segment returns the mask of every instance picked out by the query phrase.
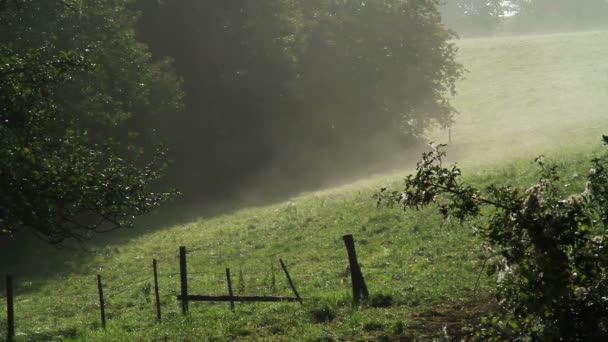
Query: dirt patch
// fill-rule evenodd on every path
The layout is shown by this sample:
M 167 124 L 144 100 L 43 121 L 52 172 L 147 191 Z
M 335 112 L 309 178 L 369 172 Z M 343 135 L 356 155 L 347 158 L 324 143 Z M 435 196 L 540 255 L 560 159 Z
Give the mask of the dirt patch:
M 422 338 L 436 338 L 440 337 L 451 341 L 458 341 L 465 340 L 469 334 L 469 329 L 479 323 L 481 318 L 490 312 L 497 309 L 497 304 L 495 298 L 488 294 L 484 295 L 475 294 L 471 293 L 470 300 L 454 303 L 448 303 L 434 307 L 432 309 L 415 314 L 412 318 L 412 322 L 409 333 Z M 401 341 L 401 339 L 390 339 L 393 341 Z

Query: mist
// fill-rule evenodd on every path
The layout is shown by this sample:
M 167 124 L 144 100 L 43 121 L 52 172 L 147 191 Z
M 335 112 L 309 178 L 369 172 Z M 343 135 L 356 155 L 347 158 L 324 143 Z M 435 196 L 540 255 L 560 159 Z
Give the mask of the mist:
M 536 51 L 531 40 L 528 53 L 504 57 L 512 61 L 490 59 L 495 65 L 476 57 L 474 38 L 487 40 L 498 37 L 547 34 L 551 32 L 592 30 L 605 24 L 607 9 L 601 1 L 588 1 L 575 7 L 571 2 L 477 1 L 449 1 L 438 8 L 441 24 L 461 37 L 446 36 L 442 46 L 461 50 L 452 53 L 468 72 L 451 65 L 451 72 L 459 80 L 454 94 L 450 94 L 450 83 L 439 95 L 452 102 L 441 108 L 439 98 L 419 100 L 426 75 L 398 79 L 392 77 L 419 67 L 418 62 L 390 42 L 406 39 L 390 33 L 396 29 L 391 20 L 370 12 L 360 12 L 361 6 L 321 1 L 309 4 L 272 2 L 255 8 L 214 4 L 188 6 L 170 2 L 163 5 L 139 2 L 142 14 L 137 35 L 148 44 L 155 58 L 172 57 L 177 72 L 183 79 L 185 106 L 182 112 L 158 120 L 170 145 L 174 161 L 168 183 L 177 186 L 184 194 L 179 205 L 187 203 L 197 208 L 230 208 L 272 202 L 298 193 L 346 183 L 368 175 L 411 166 L 430 140 L 449 143 L 447 126 L 452 126 L 455 153 L 466 154 L 464 146 L 476 145 L 483 150 L 490 144 L 510 149 L 523 145 L 530 148 L 525 131 L 555 125 L 555 118 L 572 112 L 559 109 L 543 121 L 537 118 L 532 125 L 521 124 L 536 108 L 521 105 L 521 94 L 508 94 L 519 82 L 532 83 L 529 88 L 542 88 L 531 96 L 539 99 L 537 106 L 553 101 L 551 93 L 545 87 L 555 75 L 549 70 L 539 70 L 557 51 Z M 480 109 L 492 112 L 499 125 L 488 140 L 472 139 L 477 131 L 488 131 L 469 118 Z M 469 84 L 487 82 L 505 90 L 506 94 L 469 91 Z M 505 63 L 518 62 L 520 76 L 533 71 L 535 79 L 519 79 Z M 509 43 L 489 43 L 488 49 L 510 49 Z M 271 15 L 272 11 L 285 13 L 282 18 Z M 230 26 L 221 26 L 222 20 L 229 20 Z M 289 40 L 276 43 L 279 36 Z M 299 22 L 295 28 L 289 20 Z
M 608 143 L 608 0 L 175 0 L 0 1 L 0 264 L 5 275 L 6 319 L 0 317 L 7 340 L 141 340 L 472 340 L 485 338 L 551 340 L 563 335 L 575 340 L 607 333 L 606 286 Z M 363 276 L 369 285 L 370 297 L 358 299 Z M 230 301 L 232 306 L 209 303 L 187 306 L 200 299 Z M 422 154 L 442 144 L 440 153 Z
M 299 192 L 322 188 L 402 165 L 414 155 L 409 153 L 423 144 L 424 129 L 433 125 L 447 127 L 456 112 L 444 97 L 451 93 L 463 69 L 454 60 L 456 47 L 449 41 L 453 37 L 442 27 L 439 12 L 425 5 L 390 1 L 404 10 L 384 12 L 385 4 L 325 1 L 305 2 L 268 1 L 260 4 L 231 5 L 217 0 L 203 4 L 170 2 L 158 4 L 143 1 L 136 4 L 143 11 L 138 25 L 138 37 L 148 44 L 155 59 L 170 57 L 174 62 L 176 72 L 183 80 L 184 108 L 181 112 L 156 118 L 156 126 L 168 141 L 173 159 L 168 182 L 183 191 L 182 201 L 206 207 L 239 203 L 260 203 L 281 199 Z M 408 17 L 407 13 L 427 12 L 431 15 L 423 21 Z M 420 41 L 411 31 L 428 38 Z M 432 66 L 424 59 L 436 60 Z
M 48 192 L 48 198 L 79 197 L 77 184 L 66 184 L 69 194 L 56 194 L 56 181 L 76 180 L 86 189 L 105 188 L 109 193 L 95 203 L 129 198 L 128 210 L 115 211 L 114 225 L 129 225 L 131 219 L 170 201 L 167 213 L 190 207 L 195 215 L 279 201 L 297 194 L 348 183 L 375 174 L 411 168 L 430 141 L 450 144 L 454 159 L 495 160 L 506 154 L 519 155 L 559 145 L 605 116 L 600 63 L 608 6 L 604 0 L 566 1 L 504 1 L 454 0 L 445 2 L 388 0 L 378 2 L 269 0 L 255 3 L 215 1 L 137 1 L 121 3 L 117 12 L 99 1 L 78 8 L 59 3 L 3 4 L 1 33 L 7 39 L 5 47 L 10 76 L 25 68 L 34 74 L 8 87 L 7 102 L 16 106 L 7 112 L 6 159 L 16 158 L 11 170 L 16 180 L 4 193 L 23 191 L 14 184 L 33 186 L 29 193 Z M 28 168 L 34 177 L 70 171 L 61 161 L 78 159 L 88 149 L 87 167 L 79 167 L 80 176 L 33 182 L 15 176 Z M 14 141 L 44 141 L 48 142 L 23 148 L 24 155 L 37 151 L 38 168 L 26 164 L 11 151 Z M 110 177 L 120 162 L 122 187 L 134 193 L 124 194 L 106 184 L 120 183 Z M 23 118 L 42 109 L 53 108 L 52 114 L 36 117 L 35 125 L 23 125 Z M 40 79 L 36 68 L 46 60 L 58 61 Z M 24 101 L 19 89 L 43 89 Z M 141 205 L 132 201 L 145 193 L 154 195 Z M 54 203 L 41 202 L 43 212 L 53 213 Z M 38 228 L 62 225 L 43 219 Z M 11 200 L 6 202 L 11 213 L 21 207 Z M 14 225 L 21 226 L 24 218 L 13 217 Z M 64 171 L 40 171 L 54 165 Z M 60 32 L 47 39 L 41 32 Z M 583 37 L 574 32 L 597 31 Z M 109 181 L 93 177 L 97 172 Z M 62 241 L 64 231 L 53 239 Z M 89 203 L 88 197 L 75 202 Z M 69 215 L 82 215 L 75 209 Z

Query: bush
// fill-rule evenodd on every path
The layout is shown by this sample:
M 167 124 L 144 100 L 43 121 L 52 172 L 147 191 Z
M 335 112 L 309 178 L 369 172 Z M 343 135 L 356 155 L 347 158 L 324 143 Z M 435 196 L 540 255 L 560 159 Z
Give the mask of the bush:
M 498 295 L 500 310 L 486 319 L 476 336 L 484 340 L 491 338 L 504 339 L 531 338 L 535 340 L 584 340 L 608 337 L 606 326 L 608 319 L 608 252 L 606 234 L 608 226 L 608 160 L 606 156 L 592 160 L 593 165 L 587 177 L 586 190 L 581 194 L 569 195 L 567 186 L 560 184 L 557 167 L 547 164 L 541 156 L 536 161 L 540 168 L 540 181 L 526 190 L 508 186 L 491 185 L 484 191 L 463 184 L 460 179 L 461 170 L 454 165 L 447 168 L 442 166 L 442 159 L 445 155 L 440 144 L 433 151 L 424 154 L 417 167 L 417 174 L 406 177 L 404 190 L 389 192 L 384 188 L 376 196 L 378 202 L 397 206 L 405 210 L 437 204 L 445 218 L 467 219 L 481 217 L 484 208 L 489 213 L 486 223 L 476 230 L 484 239 L 486 248 L 497 259 L 491 268 L 498 281 Z M 608 146 L 608 136 L 603 140 Z

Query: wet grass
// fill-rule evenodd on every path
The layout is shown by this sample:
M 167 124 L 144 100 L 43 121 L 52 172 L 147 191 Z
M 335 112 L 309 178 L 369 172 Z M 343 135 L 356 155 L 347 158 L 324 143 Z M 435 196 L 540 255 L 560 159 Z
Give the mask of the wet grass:
M 484 276 L 477 282 L 485 256 L 472 229 L 477 222 L 443 222 L 433 209 L 403 213 L 395 209 L 377 208 L 370 196 L 383 186 L 398 187 L 407 169 L 391 174 L 373 177 L 345 186 L 301 195 L 282 203 L 196 220 L 151 231 L 139 226 L 137 234 L 125 232 L 103 238 L 80 249 L 56 250 L 33 242 L 5 257 L 4 272 L 16 274 L 16 316 L 18 340 L 140 341 L 261 340 L 439 340 L 463 335 L 462 329 L 493 308 L 492 281 Z M 541 153 L 561 167 L 564 182 L 572 183 L 573 191 L 581 188 L 591 157 L 600 152 L 600 135 L 608 130 L 608 63 L 604 57 L 608 52 L 608 33 L 588 33 L 460 42 L 462 61 L 470 71 L 454 102 L 461 112 L 453 128 L 454 144 L 450 148 L 451 159 L 462 163 L 467 182 L 482 187 L 495 183 L 527 186 L 538 178 L 531 158 Z M 190 316 L 182 316 L 176 296 L 179 291 L 178 246 L 187 245 L 191 294 L 227 294 L 224 269 L 230 266 L 236 293 L 244 295 L 292 295 L 277 260 L 283 258 L 306 304 L 238 304 L 236 314 L 230 313 L 229 303 L 190 303 Z M 341 238 L 345 234 L 355 235 L 360 263 L 373 299 L 357 308 L 352 305 L 347 255 Z M 161 299 L 164 320 L 160 325 L 155 320 L 151 263 L 154 258 L 159 260 Z M 95 274 L 102 274 L 107 302 L 108 329 L 101 329 Z M 428 134 L 440 141 L 446 138 L 446 132 L 436 131 Z

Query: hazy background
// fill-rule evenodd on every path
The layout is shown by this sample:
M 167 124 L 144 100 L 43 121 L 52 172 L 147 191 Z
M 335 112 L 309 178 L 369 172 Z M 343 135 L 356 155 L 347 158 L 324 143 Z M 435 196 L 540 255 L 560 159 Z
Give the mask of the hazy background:
M 373 12 L 362 12 L 366 4 L 341 1 L 266 1 L 253 3 L 243 2 L 207 1 L 203 4 L 190 1 L 138 1 L 135 6 L 141 13 L 137 34 L 149 46 L 155 58 L 172 57 L 178 74 L 183 80 L 185 103 L 184 110 L 143 123 L 161 127 L 161 135 L 168 138 L 174 161 L 168 182 L 185 193 L 179 205 L 189 202 L 205 207 L 272 200 L 303 190 L 317 189 L 387 169 L 406 166 L 408 162 L 417 158 L 419 145 L 428 139 L 422 132 L 430 126 L 449 126 L 454 118 L 453 114 L 413 103 L 422 78 L 398 81 L 390 78 L 400 70 L 397 65 L 386 65 L 386 54 L 402 37 L 390 33 L 402 29 Z M 596 29 L 607 23 L 608 6 L 604 0 L 567 1 L 549 1 L 447 0 L 438 7 L 444 24 L 462 38 L 487 37 Z M 398 63 L 416 65 L 417 61 L 401 52 Z M 536 57 L 532 54 L 518 56 L 520 63 L 534 62 Z M 517 80 L 512 78 L 505 88 L 518 88 Z M 477 98 L 479 102 L 501 100 L 500 96 L 489 98 Z M 404 84 L 407 88 L 396 94 L 390 91 Z M 464 77 L 481 77 L 474 72 Z M 411 118 L 418 118 L 419 122 L 412 125 Z M 494 76 L 485 74 L 486 82 Z

